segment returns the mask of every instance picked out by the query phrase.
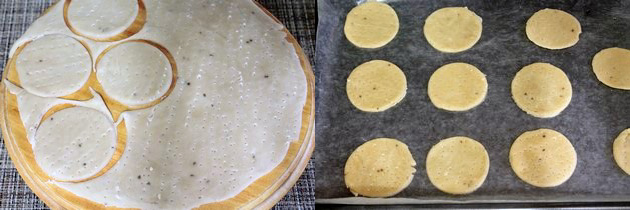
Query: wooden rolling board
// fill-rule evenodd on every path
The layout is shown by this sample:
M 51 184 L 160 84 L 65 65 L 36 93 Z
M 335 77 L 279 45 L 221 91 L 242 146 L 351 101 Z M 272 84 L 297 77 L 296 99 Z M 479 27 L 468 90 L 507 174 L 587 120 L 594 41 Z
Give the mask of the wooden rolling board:
M 202 205 L 200 209 L 268 208 L 272 207 L 291 189 L 306 167 L 314 148 L 314 77 L 311 66 L 306 56 L 296 40 L 285 28 L 287 39 L 295 48 L 307 80 L 307 98 L 302 113 L 302 123 L 298 140 L 291 142 L 287 154 L 280 164 L 269 173 L 258 179 L 233 198 L 219 202 Z M 32 147 L 26 136 L 26 131 L 20 118 L 17 102 L 17 97 L 9 92 L 5 84 L 0 83 L 0 124 L 7 150 L 19 173 L 35 194 L 52 209 L 119 209 L 112 207 L 108 207 L 75 195 L 49 182 L 51 179 L 39 167 L 36 163 L 33 154 Z M 115 154 L 106 168 L 97 175 L 86 180 L 100 176 L 113 166 L 121 156 L 126 142 L 124 124 L 120 124 L 118 129 L 119 139 Z M 1 79 L 20 84 L 15 71 L 15 60 L 17 56 L 11 55 Z M 84 100 L 91 98 L 86 95 L 89 85 L 96 86 L 98 84 L 91 84 L 94 80 L 90 79 L 84 88 L 78 92 L 62 98 L 77 100 Z M 114 116 L 124 111 L 138 109 L 143 107 L 121 107 L 113 111 Z M 121 104 L 104 95 L 103 100 L 108 104 Z M 277 22 L 280 23 L 273 15 L 261 6 L 257 4 L 263 11 Z M 69 106 L 62 105 L 50 111 L 46 116 Z M 133 31 L 137 29 L 129 28 Z

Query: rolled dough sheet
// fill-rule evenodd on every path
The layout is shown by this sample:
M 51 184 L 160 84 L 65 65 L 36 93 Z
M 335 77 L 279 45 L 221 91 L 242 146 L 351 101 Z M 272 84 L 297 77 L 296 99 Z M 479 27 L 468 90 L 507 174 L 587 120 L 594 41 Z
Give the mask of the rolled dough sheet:
M 512 97 L 516 104 L 524 111 L 533 116 L 541 118 L 548 118 L 557 116 L 568 106 L 571 101 L 572 95 L 572 86 L 566 74 L 560 69 L 548 63 L 534 63 L 522 68 L 515 76 L 511 84 Z
M 173 71 L 169 61 L 162 51 L 146 42 L 133 42 L 126 42 L 116 46 L 110 50 L 106 52 L 96 67 L 98 81 L 99 81 L 108 96 L 112 97 L 113 99 L 126 105 L 140 105 L 147 104 L 156 100 L 165 95 L 169 88 L 172 82 Z
M 548 129 L 537 129 L 539 130 L 530 131 L 523 133 L 513 143 L 509 153 L 509 158 L 511 166 L 516 175 L 524 181 L 536 187 L 554 187 L 560 185 L 569 179 L 575 170 L 577 162 L 577 156 L 572 144 L 564 135 L 556 131 Z
M 466 194 L 471 193 L 481 186 L 484 182 L 487 176 L 490 165 L 489 155 L 482 144 L 474 140 L 467 137 L 453 137 L 442 140 L 432 147 L 427 156 L 426 164 L 427 174 L 432 184 L 439 189 L 444 192 L 452 194 Z
M 451 111 L 465 111 L 473 108 L 482 103 L 487 93 L 488 86 L 485 75 L 478 69 L 474 66 L 466 63 L 452 63 L 443 66 L 434 72 L 429 81 L 427 89 L 429 98 L 434 105 L 439 108 Z
M 117 133 L 114 123 L 103 113 L 97 110 L 84 107 L 71 107 L 54 113 L 43 121 L 37 130 L 35 136 L 36 142 L 33 146 L 33 152 L 36 162 L 44 172 L 56 180 L 65 181 L 74 181 L 88 178 L 94 175 L 104 168 L 111 159 L 114 153 L 117 142 Z
M 626 90 L 630 90 L 630 50 L 626 49 L 613 47 L 602 50 L 595 55 L 592 62 L 592 67 L 597 79 L 609 87 Z
M 62 34 L 50 34 L 38 38 L 27 44 L 22 51 L 17 57 L 16 68 L 21 85 L 25 89 L 29 92 L 42 97 L 59 97 L 69 95 L 79 90 L 86 82 L 90 75 L 92 67 L 92 61 L 90 55 L 84 46 L 78 41 L 70 36 Z
M 404 72 L 394 64 L 387 61 L 379 60 L 373 60 L 360 65 L 353 70 L 347 80 L 346 91 L 348 98 L 355 107 L 363 111 L 370 112 L 379 112 L 384 111 L 392 107 L 401 101 L 405 97 L 407 90 L 407 82 Z
M 70 25 L 80 33 L 89 37 L 101 39 L 109 38 L 124 32 L 135 20 L 139 12 L 138 0 L 75 0 L 70 3 L 67 14 Z
M 532 42 L 541 47 L 549 49 L 562 49 L 570 47 L 574 45 L 579 41 L 579 37 L 582 32 L 580 22 L 575 17 L 568 13 L 561 10 L 546 8 L 548 9 L 543 9 L 533 14 L 528 20 L 526 24 L 526 32 L 527 36 Z
M 416 163 L 406 144 L 395 139 L 383 138 L 377 138 L 369 141 L 361 145 L 351 154 L 346 163 L 344 171 L 344 177 L 346 185 L 352 193 L 356 196 L 360 195 L 370 197 L 387 197 L 395 195 L 407 187 L 412 180 L 415 172 L 415 167 Z
M 435 11 L 427 17 L 423 28 L 425 37 L 431 46 L 440 51 L 450 53 L 455 53 L 465 51 L 475 45 L 480 38 L 482 33 L 482 18 L 477 15 L 466 7 L 446 7 Z
M 399 19 L 394 9 L 385 3 L 375 2 L 366 2 L 355 7 L 348 13 L 344 27 L 345 36 L 350 42 L 359 47 L 364 48 L 378 48 L 385 45 L 394 39 L 399 29 Z

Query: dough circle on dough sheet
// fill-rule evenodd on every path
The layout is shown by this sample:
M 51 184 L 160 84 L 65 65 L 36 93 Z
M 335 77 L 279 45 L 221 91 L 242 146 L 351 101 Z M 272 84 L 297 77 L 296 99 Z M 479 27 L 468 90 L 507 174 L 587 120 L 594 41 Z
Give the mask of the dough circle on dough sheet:
M 613 144 L 613 155 L 615 160 L 618 165 L 623 171 L 629 175 L 630 175 L 630 128 L 628 128 L 619 134 L 619 135 L 615 140 Z
M 487 93 L 488 86 L 485 75 L 478 69 L 474 66 L 466 63 L 451 63 L 441 67 L 433 73 L 428 83 L 428 94 L 431 101 L 436 107 L 451 111 L 465 111 L 473 108 L 482 103 Z
M 615 48 L 608 48 L 601 51 L 596 54 L 593 59 L 592 64 L 593 70 L 597 77 L 599 81 L 610 87 L 620 89 L 626 90 L 630 90 L 630 50 L 621 48 Z
M 424 35 L 431 46 L 440 51 L 450 53 L 455 53 L 464 51 L 474 46 L 480 38 L 482 33 L 482 18 L 477 15 L 466 7 L 447 7 L 435 11 L 426 18 L 424 26 Z
M 94 175 L 104 168 L 111 159 L 114 153 L 117 142 L 117 135 L 113 122 L 103 113 L 94 109 L 82 107 L 71 107 L 54 113 L 43 121 L 35 133 L 35 139 L 33 147 L 33 151 L 36 162 L 45 173 L 56 180 L 61 181 L 76 181 L 88 178 Z
M 66 15 L 70 25 L 78 32 L 91 38 L 103 39 L 112 37 L 122 33 L 133 24 L 138 14 L 139 9 L 138 0 L 94 0 L 90 1 L 82 0 L 76 0 L 70 2 Z
M 570 47 L 576 44 L 579 40 L 579 36 L 581 33 L 581 26 L 578 20 L 570 14 L 561 10 L 552 9 L 543 9 L 533 14 L 528 20 L 526 24 L 526 34 L 529 40 L 541 47 L 549 49 L 562 49 Z
M 375 2 L 366 2 L 355 7 L 347 15 L 344 27 L 344 32 L 347 39 L 353 44 L 358 47 L 365 48 L 378 48 L 385 45 L 394 39 L 398 32 L 399 28 L 399 19 L 394 9 L 385 3 Z
M 22 87 L 30 93 L 43 97 L 60 97 L 69 95 L 81 89 L 89 78 L 92 67 L 92 62 L 90 54 L 85 47 L 78 41 L 70 36 L 59 34 L 52 34 L 40 37 L 27 44 L 17 56 L 16 63 L 16 70 Z
M 572 87 L 568 77 L 562 70 L 548 63 L 534 63 L 522 68 L 516 75 L 511 84 L 512 97 L 518 107 L 530 115 L 541 118 L 547 118 L 554 117 L 561 113 L 570 103 L 572 96 Z
M 361 145 L 351 154 L 346 163 L 344 171 L 345 184 L 355 196 L 360 195 L 370 197 L 387 197 L 392 196 L 400 192 L 410 184 L 416 171 L 415 167 L 416 163 L 406 144 L 396 139 L 384 138 L 378 138 L 369 141 Z
M 373 60 L 360 65 L 353 70 L 347 80 L 347 84 L 346 89 L 348 97 L 352 104 L 357 108 L 363 111 L 370 112 L 377 112 L 384 111 L 392 107 L 401 101 L 405 97 L 407 88 L 407 82 L 403 71 L 394 64 L 387 61 L 379 60 Z
M 452 194 L 466 194 L 471 193 L 480 187 L 484 182 L 487 176 L 490 164 L 489 157 L 487 152 L 482 144 L 474 140 L 467 137 L 453 137 L 442 140 L 432 147 L 427 156 L 426 165 L 427 174 L 432 184 L 439 189 L 444 192 Z
M 556 131 L 548 129 L 537 129 L 539 130 L 529 131 L 522 134 L 515 140 L 511 147 L 509 154 L 509 158 L 512 169 L 520 179 L 536 187 L 554 187 L 560 185 L 569 179 L 575 170 L 577 162 L 577 155 L 570 141 L 562 134 Z
M 161 50 L 147 43 L 138 41 L 131 41 L 115 46 L 105 53 L 101 60 L 97 64 L 96 68 L 97 72 L 97 78 L 103 87 L 107 95 L 117 101 L 127 105 L 143 105 L 154 101 L 166 94 L 172 82 L 172 68 L 168 59 Z

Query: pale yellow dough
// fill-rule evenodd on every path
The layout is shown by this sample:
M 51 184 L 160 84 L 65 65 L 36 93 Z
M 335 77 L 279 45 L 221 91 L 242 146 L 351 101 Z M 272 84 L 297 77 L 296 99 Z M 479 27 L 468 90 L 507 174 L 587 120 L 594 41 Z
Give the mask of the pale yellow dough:
M 541 118 L 547 118 L 554 117 L 561 113 L 570 103 L 572 96 L 572 86 L 566 74 L 560 69 L 548 63 L 535 63 L 524 67 L 517 73 L 511 84 L 512 92 L 512 96 L 517 106 L 530 115 Z
M 399 19 L 394 9 L 385 3 L 373 2 L 369 2 L 358 5 L 348 13 L 344 27 L 344 31 L 346 36 L 349 41 L 358 47 L 365 48 L 378 48 L 383 46 L 392 41 L 398 32 L 399 28 Z
M 570 47 L 576 44 L 582 31 L 579 21 L 575 17 L 568 13 L 560 10 L 552 9 L 543 9 L 531 15 L 526 24 L 526 33 L 528 38 L 538 46 L 549 49 L 562 49 Z
M 406 96 L 407 85 L 406 78 L 402 70 L 395 65 L 389 62 L 381 60 L 373 60 L 360 65 L 354 69 L 348 78 L 346 89 L 348 97 L 352 104 L 357 108 L 363 111 L 370 112 L 375 112 L 384 111 L 392 107 L 402 100 Z
M 440 51 L 450 53 L 462 52 L 470 48 L 476 44 L 480 38 L 482 33 L 482 18 L 477 15 L 466 7 L 446 7 L 438 10 L 429 15 L 424 24 L 424 34 L 430 45 Z
M 530 184 L 537 187 L 554 187 L 560 185 L 569 179 L 576 167 L 577 161 L 577 155 L 570 141 L 562 134 L 556 131 L 548 129 L 538 129 L 540 130 L 529 131 L 524 133 L 517 138 L 510 149 L 509 158 L 511 166 L 518 177 Z
M 432 147 L 427 156 L 426 165 L 427 174 L 432 184 L 439 189 L 444 192 L 452 194 L 467 194 L 472 192 L 479 188 L 484 182 L 487 176 L 489 168 L 489 157 L 487 152 L 482 144 L 474 140 L 467 137 L 452 137 L 441 141 Z
M 451 111 L 465 111 L 473 108 L 482 103 L 486 96 L 488 85 L 484 74 L 474 66 L 466 63 L 453 63 L 442 66 L 434 72 L 429 81 L 428 86 L 428 94 L 431 101 L 436 107 Z
M 630 90 L 630 50 L 621 48 L 614 47 L 602 50 L 594 56 L 592 63 L 593 70 L 597 77 L 599 81 L 610 87 L 620 89 L 626 90 Z
M 411 154 L 406 144 L 395 139 L 383 138 L 378 138 L 367 142 L 360 146 L 351 154 L 346 163 L 344 171 L 345 184 L 355 196 L 360 195 L 370 197 L 387 197 L 392 196 L 400 192 L 410 184 L 416 171 L 415 167 L 416 163 Z
M 628 128 L 619 134 L 619 135 L 615 140 L 613 146 L 613 155 L 615 160 L 621 169 L 627 173 L 629 176 L 630 174 L 630 128 Z

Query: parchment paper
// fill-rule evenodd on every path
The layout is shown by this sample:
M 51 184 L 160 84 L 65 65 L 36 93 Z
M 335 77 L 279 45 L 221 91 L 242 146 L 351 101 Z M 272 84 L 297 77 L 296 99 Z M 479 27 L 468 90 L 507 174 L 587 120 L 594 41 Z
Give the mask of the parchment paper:
M 630 126 L 630 92 L 607 87 L 596 79 L 591 66 L 592 57 L 602 49 L 610 47 L 630 48 L 630 0 L 581 0 L 571 1 L 549 0 L 526 1 L 496 0 L 492 1 L 438 0 L 398 0 L 386 1 L 396 10 L 401 23 L 398 35 L 391 43 L 379 49 L 368 50 L 355 47 L 344 37 L 343 28 L 346 14 L 361 1 L 341 0 L 318 0 L 319 21 L 317 41 L 316 75 L 317 79 L 316 132 L 317 146 L 314 154 L 316 171 L 316 198 L 319 203 L 417 203 L 450 202 L 529 202 L 566 201 L 630 201 L 630 175 L 624 174 L 614 161 L 612 154 L 612 143 L 619 133 Z M 353 197 L 344 184 L 343 171 L 345 162 L 353 150 L 366 141 L 379 137 L 396 138 L 408 144 L 417 163 L 417 172 L 410 186 L 392 199 L 334 199 Z M 516 176 L 509 165 L 508 153 L 512 142 L 523 132 L 540 128 L 555 129 L 567 136 L 573 144 L 578 155 L 578 164 L 573 176 L 561 186 L 553 188 L 536 188 L 525 183 Z M 425 159 L 429 149 L 441 139 L 459 135 L 471 137 L 481 142 L 489 153 L 491 166 L 485 183 L 474 193 L 463 196 L 451 196 L 441 192 L 430 183 L 425 171 Z M 523 67 L 534 62 L 548 62 L 564 70 L 570 79 L 574 90 L 571 104 L 559 116 L 549 119 L 540 119 L 528 115 L 517 107 L 511 98 L 510 85 L 515 74 Z M 346 79 L 355 67 L 371 59 L 384 59 L 396 64 L 406 73 L 408 84 L 407 96 L 398 105 L 384 112 L 368 113 L 356 109 L 349 101 L 345 91 Z M 449 112 L 435 108 L 428 99 L 426 86 L 431 75 L 438 67 L 451 62 L 466 62 L 474 65 L 486 74 L 489 86 L 487 98 L 480 106 L 465 112 Z M 479 42 L 470 50 L 453 54 L 440 53 L 429 45 L 423 35 L 424 20 L 432 11 L 449 6 L 467 6 L 483 19 L 483 33 Z M 525 23 L 532 14 L 543 8 L 555 8 L 569 12 L 581 22 L 583 32 L 577 45 L 563 50 L 548 50 L 537 46 L 528 40 L 525 34 Z

